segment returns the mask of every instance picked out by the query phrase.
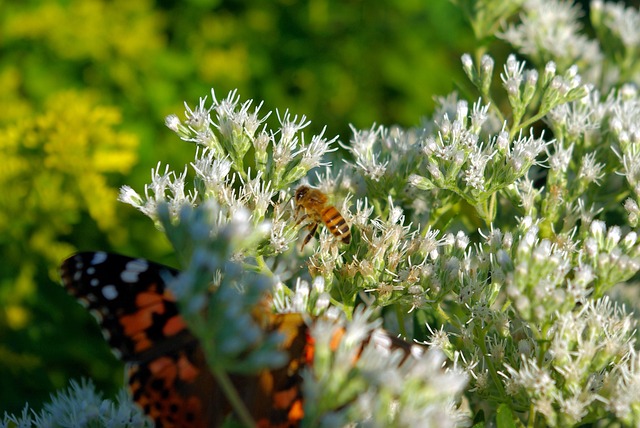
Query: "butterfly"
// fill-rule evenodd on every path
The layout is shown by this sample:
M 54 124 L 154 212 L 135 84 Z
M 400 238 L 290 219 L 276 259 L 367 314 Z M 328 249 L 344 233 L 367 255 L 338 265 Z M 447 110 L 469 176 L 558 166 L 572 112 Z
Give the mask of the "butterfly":
M 166 283 L 180 272 L 172 268 L 143 259 L 102 252 L 84 252 L 73 255 L 62 263 L 60 272 L 63 286 L 84 305 L 96 318 L 108 343 L 116 355 L 128 365 L 128 383 L 133 399 L 155 423 L 157 427 L 220 427 L 232 413 L 230 405 L 207 365 L 203 350 L 198 340 L 189 330 L 179 312 L 176 300 Z M 283 347 L 288 354 L 288 364 L 276 370 L 267 370 L 255 375 L 233 375 L 231 380 L 258 427 L 297 427 L 303 416 L 303 404 L 301 392 L 301 370 L 308 364 L 313 353 L 313 343 L 308 332 L 308 328 L 300 314 L 270 314 L 266 329 L 280 332 L 284 338 Z
M 133 399 L 154 422 L 157 427 L 188 427 L 203 428 L 222 426 L 232 414 L 232 408 L 208 367 L 200 342 L 189 330 L 178 309 L 178 305 L 167 284 L 180 271 L 144 259 L 103 252 L 84 252 L 73 255 L 62 263 L 60 272 L 63 286 L 84 305 L 96 318 L 108 343 L 115 354 L 128 365 L 128 383 Z M 273 314 L 261 307 L 260 322 L 266 331 L 277 331 L 283 337 L 282 348 L 287 354 L 287 364 L 275 370 L 265 370 L 255 375 L 232 375 L 231 381 L 258 428 L 282 428 L 298 426 L 304 415 L 301 371 L 313 363 L 314 342 L 303 316 L 298 313 Z M 385 333 L 392 348 L 402 350 L 405 359 L 412 353 L 412 344 Z M 343 332 L 338 331 L 332 340 L 332 346 L 338 346 Z M 363 341 L 363 346 L 371 339 Z

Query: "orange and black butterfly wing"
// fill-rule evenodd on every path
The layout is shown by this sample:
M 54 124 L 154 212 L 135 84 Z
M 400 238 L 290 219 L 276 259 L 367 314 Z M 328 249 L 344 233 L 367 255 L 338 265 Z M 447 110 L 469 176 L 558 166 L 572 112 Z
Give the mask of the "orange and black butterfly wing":
M 202 350 L 197 342 L 193 342 L 180 349 L 171 351 L 144 364 L 136 364 L 129 367 L 129 382 L 133 399 L 155 423 L 157 427 L 216 427 L 221 425 L 225 417 L 230 411 L 223 396 L 206 364 Z
M 283 340 L 281 347 L 287 354 L 287 365 L 273 370 L 266 370 L 260 373 L 257 378 L 256 387 L 253 391 L 245 391 L 253 395 L 242 397 L 246 403 L 250 403 L 257 426 L 261 428 L 290 428 L 299 426 L 303 417 L 302 370 L 309 362 L 307 358 L 308 347 L 313 346 L 310 337 L 308 327 L 300 313 L 287 313 L 283 314 L 269 314 L 267 325 L 267 330 L 276 331 L 282 336 Z
M 218 394 L 213 377 L 207 367 L 201 347 L 180 316 L 175 299 L 167 288 L 167 281 L 177 275 L 177 270 L 145 260 L 101 252 L 87 252 L 74 255 L 62 263 L 61 274 L 63 285 L 73 295 L 96 317 L 106 339 L 115 354 L 130 365 L 129 382 L 133 398 L 154 421 L 158 427 L 174 427 L 184 426 L 203 427 L 214 426 L 213 413 L 217 411 L 211 404 Z
M 135 259 L 119 255 L 98 252 L 77 254 L 63 262 L 61 273 L 63 285 L 96 317 L 111 348 L 121 359 L 129 364 L 129 384 L 133 398 L 154 421 L 157 427 L 220 427 L 231 413 L 230 407 L 207 365 L 205 356 L 199 342 L 188 329 L 178 310 L 175 298 L 167 288 L 167 281 L 178 274 L 176 270 L 142 259 Z M 231 377 L 234 385 L 259 428 L 286 428 L 298 426 L 303 416 L 302 369 L 313 362 L 313 341 L 301 314 L 270 314 L 266 308 L 254 315 L 266 331 L 278 331 L 283 337 L 282 349 L 288 353 L 287 364 L 281 368 L 263 371 L 259 374 Z M 409 355 L 410 345 L 399 339 L 391 338 L 393 348 L 401 348 Z M 336 347 L 342 337 L 339 333 L 335 339 Z

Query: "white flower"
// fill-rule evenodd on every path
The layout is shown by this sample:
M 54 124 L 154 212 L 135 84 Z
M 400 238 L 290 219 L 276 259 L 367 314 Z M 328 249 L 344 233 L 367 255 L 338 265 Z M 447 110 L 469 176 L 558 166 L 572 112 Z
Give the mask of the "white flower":
M 196 161 L 191 163 L 191 165 L 196 173 L 203 181 L 207 190 L 216 194 L 222 185 L 226 184 L 233 163 L 227 157 L 219 159 L 214 151 L 206 148 L 200 151 L 198 147 L 196 153 Z

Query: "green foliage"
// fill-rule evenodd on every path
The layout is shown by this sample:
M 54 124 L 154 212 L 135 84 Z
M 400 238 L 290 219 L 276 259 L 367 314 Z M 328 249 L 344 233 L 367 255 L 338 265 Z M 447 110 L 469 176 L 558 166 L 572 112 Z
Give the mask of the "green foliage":
M 94 232 L 87 231 L 86 242 L 99 239 L 98 230 L 116 244 L 126 236 L 118 223 L 115 189 L 107 183 L 107 174 L 128 172 L 136 159 L 137 140 L 132 134 L 115 130 L 122 118 L 116 109 L 97 105 L 92 97 L 73 92 L 59 92 L 48 101 L 45 112 L 9 125 L 0 131 L 0 152 L 5 166 L 0 173 L 0 186 L 5 190 L 0 197 L 0 245 L 3 262 L 0 268 L 0 335 L 3 339 L 1 369 L 3 402 L 19 404 L 18 396 L 30 390 L 45 393 L 52 386 L 64 381 L 65 371 L 70 369 L 65 360 L 70 342 L 62 327 L 74 329 L 74 323 L 67 324 L 53 307 L 66 304 L 63 294 L 49 285 L 58 276 L 54 267 L 76 247 L 60 240 L 71 232 L 72 224 L 79 223 L 84 216 L 95 222 Z M 38 382 L 22 381 L 29 373 L 38 373 Z M 56 343 L 56 347 L 47 347 L 46 343 Z M 99 365 L 93 364 L 95 374 Z M 90 351 L 86 358 L 93 358 Z

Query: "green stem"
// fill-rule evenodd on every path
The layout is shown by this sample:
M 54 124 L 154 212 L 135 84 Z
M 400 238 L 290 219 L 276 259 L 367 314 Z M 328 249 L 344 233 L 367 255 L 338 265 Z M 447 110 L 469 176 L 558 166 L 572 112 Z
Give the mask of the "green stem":
M 408 338 L 408 336 L 405 328 L 404 319 L 404 312 L 401 310 L 400 305 L 395 305 L 394 304 L 395 308 L 396 317 L 398 321 L 399 327 L 400 332 L 403 337 Z
M 260 273 L 266 276 L 271 277 L 274 275 L 267 265 L 264 260 L 264 257 L 261 255 L 257 256 L 256 257 L 256 262 Z
M 527 425 L 528 427 L 533 428 L 535 425 L 535 411 L 534 406 L 535 405 L 531 404 L 529 410 L 528 424 Z
M 448 225 L 454 218 L 456 213 L 453 212 L 455 205 L 449 202 L 445 202 L 438 208 L 434 209 L 432 218 L 439 219 L 433 223 L 432 226 L 433 227 L 440 230 L 445 230 Z M 426 236 L 427 232 L 430 230 L 427 226 L 422 229 L 422 236 Z
M 256 424 L 245 404 L 242 400 L 232 383 L 226 372 L 218 369 L 213 369 L 212 372 L 233 410 L 240 420 L 243 425 L 250 428 L 256 428 Z
M 521 123 L 517 126 L 514 124 L 511 129 L 510 134 L 510 139 L 513 140 L 515 136 L 521 129 L 525 129 L 530 127 L 534 123 L 542 119 L 549 111 L 539 112 L 535 115 Z
M 256 259 L 256 264 L 248 263 L 242 263 L 242 267 L 246 270 L 252 272 L 271 278 L 273 277 L 273 272 L 269 268 L 265 262 L 263 256 L 256 256 L 255 261 Z
M 493 204 L 489 200 L 485 199 L 473 205 L 477 213 L 484 222 L 486 226 L 489 226 L 493 220 Z M 491 198 L 492 199 L 496 196 L 493 194 Z M 474 201 L 469 201 L 472 203 Z
M 508 402 L 506 392 L 505 392 L 501 381 L 497 373 L 497 371 L 490 356 L 489 357 L 488 352 L 484 338 L 485 338 L 485 332 L 480 329 L 476 331 L 476 337 L 480 338 L 476 342 L 480 348 L 489 369 L 489 372 L 492 379 L 498 390 L 503 402 Z
M 443 324 L 445 323 L 449 323 L 450 321 L 450 317 L 447 313 L 442 307 L 439 303 L 438 303 L 436 307 L 437 312 L 440 316 Z
M 379 216 L 382 216 L 382 209 L 379 201 L 376 197 L 375 199 L 372 199 L 371 202 L 374 208 L 374 212 Z

